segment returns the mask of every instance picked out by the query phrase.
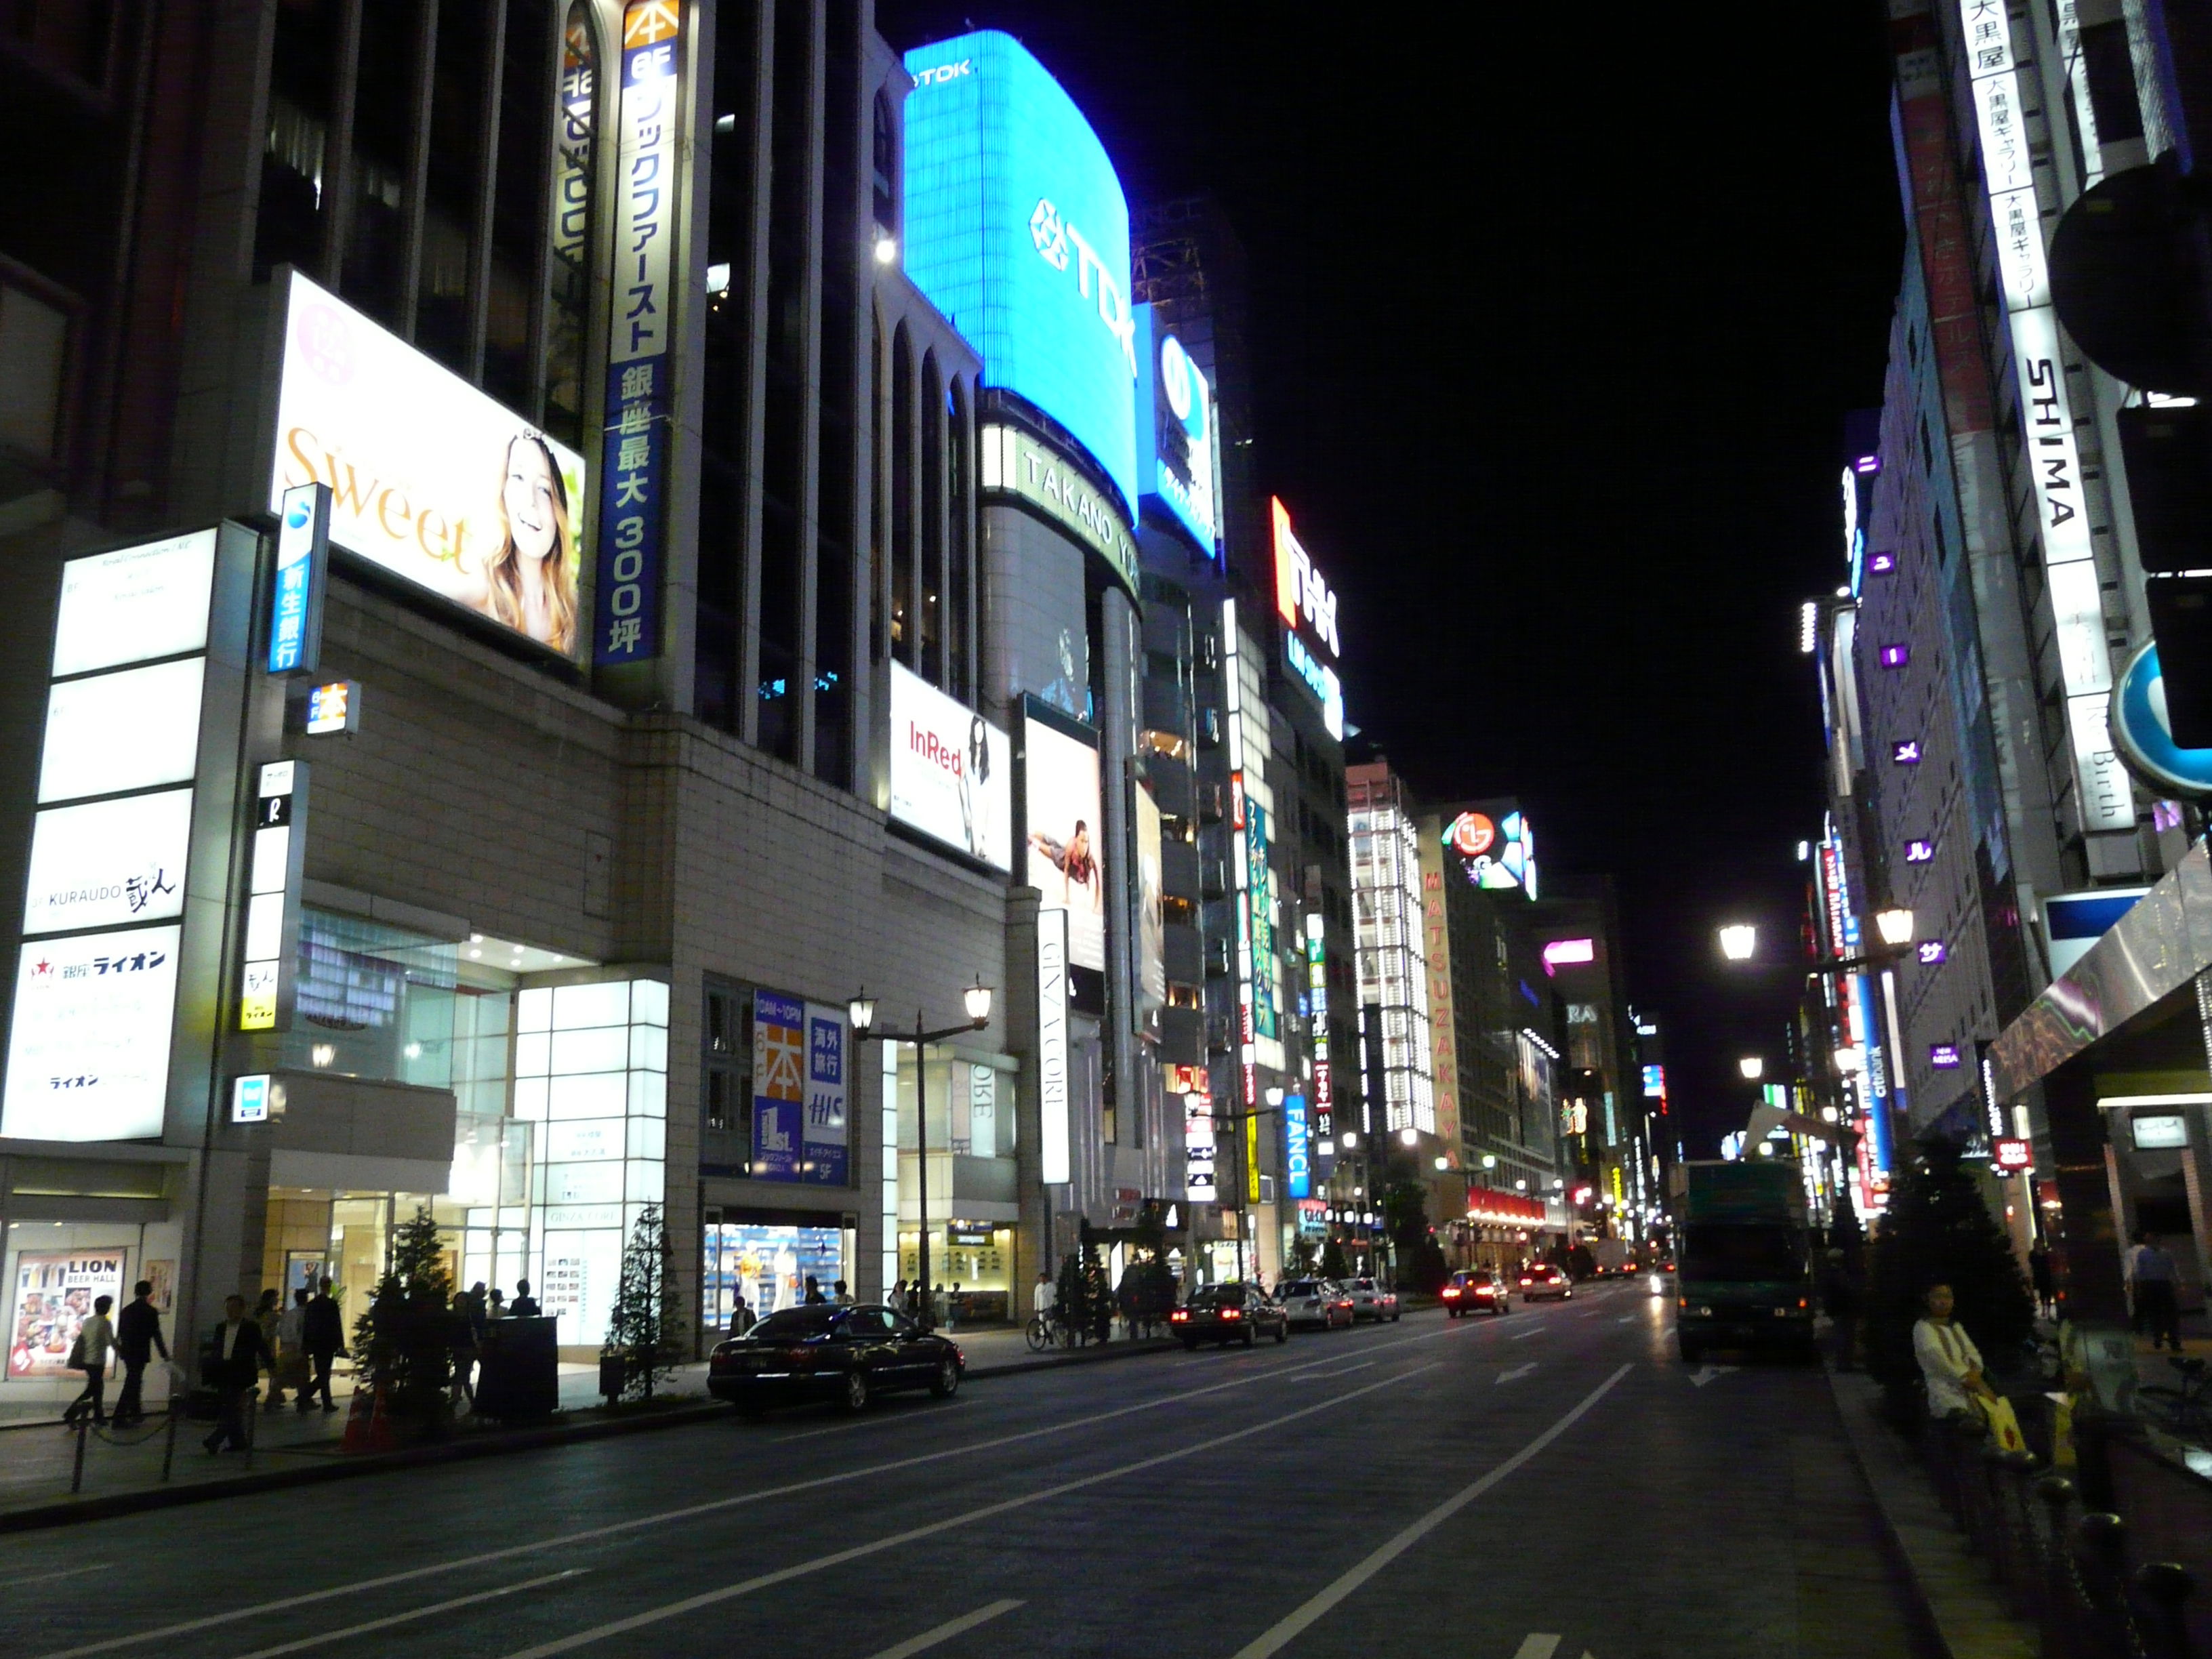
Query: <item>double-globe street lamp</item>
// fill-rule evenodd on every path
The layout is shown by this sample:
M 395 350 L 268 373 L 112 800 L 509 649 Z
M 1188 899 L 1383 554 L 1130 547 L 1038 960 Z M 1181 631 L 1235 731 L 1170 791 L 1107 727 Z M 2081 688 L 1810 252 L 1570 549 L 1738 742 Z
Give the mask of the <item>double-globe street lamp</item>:
M 919 1225 L 918 1263 L 919 1285 L 917 1322 L 927 1331 L 934 1326 L 934 1298 L 930 1285 L 927 1189 L 927 1103 L 923 1048 L 927 1045 L 988 1026 L 993 1000 L 993 989 L 981 984 L 979 975 L 975 983 L 963 993 L 969 1019 L 965 1024 L 934 1030 L 924 1030 L 921 1010 L 918 1008 L 913 1033 L 875 1033 L 876 1001 L 863 989 L 848 1002 L 848 1017 L 856 1043 L 874 1039 L 888 1042 L 910 1042 L 915 1045 Z M 892 1249 L 896 1250 L 896 1224 L 894 1217 Z

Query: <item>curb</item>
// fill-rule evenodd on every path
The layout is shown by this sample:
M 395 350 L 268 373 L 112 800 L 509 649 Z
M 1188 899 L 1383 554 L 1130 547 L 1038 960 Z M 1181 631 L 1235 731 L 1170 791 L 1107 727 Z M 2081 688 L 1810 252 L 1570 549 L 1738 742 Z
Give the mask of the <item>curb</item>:
M 221 1479 L 32 1504 L 0 1512 L 0 1534 L 49 1528 L 267 1492 L 306 1486 L 442 1463 L 513 1454 L 724 1419 L 732 1408 L 720 1401 L 698 1401 L 645 1415 L 542 1426 L 389 1452 L 349 1456 L 323 1463 L 257 1470 Z M 969 1370 L 963 1379 L 969 1383 L 1046 1370 L 1132 1358 L 1172 1349 L 1171 1341 L 1157 1340 L 1115 1343 Z
M 1863 1430 L 1844 1399 L 1834 1370 L 1823 1355 L 1822 1368 L 1849 1455 L 1869 1494 L 1881 1521 L 1884 1540 L 1900 1565 L 1923 1628 L 1948 1659 L 1989 1659 L 1991 1655 L 2039 1650 L 2033 1644 L 2024 1650 L 2013 1645 L 1993 1644 L 1965 1627 L 1974 1616 L 1954 1604 L 1947 1610 L 1939 1607 L 1886 1492 L 1887 1478 L 1877 1478 L 1874 1460 L 1863 1441 Z

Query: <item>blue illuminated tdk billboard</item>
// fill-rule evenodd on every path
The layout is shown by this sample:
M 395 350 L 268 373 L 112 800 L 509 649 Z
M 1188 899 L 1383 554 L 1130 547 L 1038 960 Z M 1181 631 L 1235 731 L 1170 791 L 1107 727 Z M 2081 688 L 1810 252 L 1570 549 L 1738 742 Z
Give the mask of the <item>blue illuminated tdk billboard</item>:
M 912 282 L 982 355 L 985 382 L 1024 398 L 1067 429 L 1120 489 L 1122 510 L 1133 517 L 1138 498 L 1134 397 L 1140 349 L 1130 296 L 1128 217 L 1125 198 L 1103 144 L 1068 95 L 1021 44 L 1003 33 L 985 30 L 914 50 L 903 60 L 916 84 L 906 100 L 904 268 Z

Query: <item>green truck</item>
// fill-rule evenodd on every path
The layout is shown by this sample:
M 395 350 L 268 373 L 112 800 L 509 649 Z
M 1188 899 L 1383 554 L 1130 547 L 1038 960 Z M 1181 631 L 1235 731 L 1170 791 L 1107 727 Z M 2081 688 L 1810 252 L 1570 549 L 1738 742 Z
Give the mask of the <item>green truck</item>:
M 1807 1358 L 1813 1355 L 1814 1291 L 1805 1200 L 1800 1170 L 1793 1162 L 1760 1158 L 1740 1161 L 1691 1162 L 1677 1166 L 1677 1333 L 1681 1358 L 1692 1364 L 1717 1348 L 1780 1350 Z

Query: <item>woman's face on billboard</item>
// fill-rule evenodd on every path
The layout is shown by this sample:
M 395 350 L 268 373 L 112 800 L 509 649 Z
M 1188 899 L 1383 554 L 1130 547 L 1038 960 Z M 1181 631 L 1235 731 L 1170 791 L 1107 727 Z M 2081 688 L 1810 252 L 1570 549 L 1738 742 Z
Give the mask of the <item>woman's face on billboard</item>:
M 507 476 L 503 486 L 503 504 L 514 544 L 520 556 L 541 561 L 553 553 L 556 541 L 556 481 L 545 453 L 538 445 L 518 439 L 508 445 Z

